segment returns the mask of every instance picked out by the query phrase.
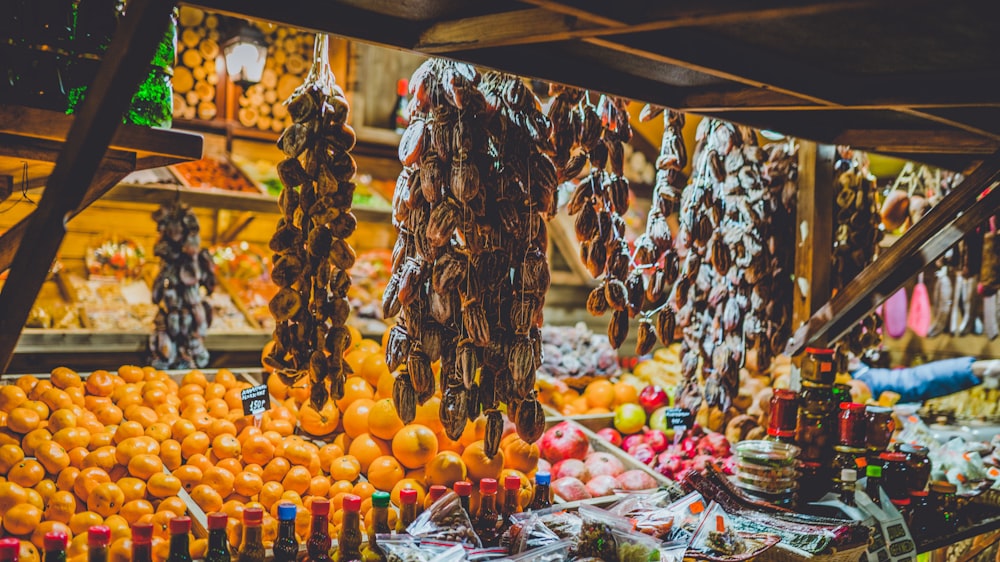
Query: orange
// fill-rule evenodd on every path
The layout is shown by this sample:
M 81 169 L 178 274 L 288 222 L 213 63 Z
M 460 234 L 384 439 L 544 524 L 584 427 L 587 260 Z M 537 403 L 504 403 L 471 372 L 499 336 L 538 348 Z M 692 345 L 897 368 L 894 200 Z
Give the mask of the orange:
M 344 358 L 350 367 L 352 373 L 360 373 L 364 360 L 370 353 L 360 349 L 354 349 L 345 354 Z
M 614 402 L 615 406 L 627 403 L 638 403 L 638 391 L 636 387 L 626 382 L 618 382 L 613 385 L 614 397 Z
M 70 398 L 72 403 L 77 406 L 81 407 L 85 405 L 85 397 L 86 397 L 84 389 L 79 387 L 70 387 L 64 391 Z
M 392 444 L 392 452 L 402 465 L 412 470 L 425 465 L 438 453 L 438 443 L 434 432 L 426 426 L 414 423 L 406 426 L 393 437 Z
M 356 481 L 361 473 L 361 464 L 359 460 L 352 455 L 348 454 L 334 460 L 331 465 L 329 471 L 331 477 L 339 480 Z M 288 488 L 287 484 L 285 487 Z
M 47 504 L 52 495 L 54 495 L 58 489 L 54 481 L 47 478 L 42 481 L 34 487 L 34 490 L 38 492 L 44 502 Z
M 155 474 L 163 473 L 164 466 L 162 461 L 158 456 L 151 454 L 140 454 L 132 458 L 128 464 L 128 472 L 134 477 L 147 480 Z
M 360 370 L 357 374 L 363 378 L 373 387 L 377 386 L 380 379 L 383 375 L 391 374 L 387 366 L 383 353 L 377 352 L 369 355 L 362 360 Z
M 27 392 L 29 400 L 38 400 L 42 393 L 49 389 L 54 387 L 51 380 L 39 380 L 33 387 L 30 392 Z
M 79 469 L 84 467 L 84 459 L 91 453 L 84 447 L 76 447 L 71 449 L 67 452 L 70 460 L 70 466 Z
M 65 491 L 73 491 L 75 482 L 80 473 L 80 469 L 73 466 L 62 471 L 58 476 L 56 483 L 57 489 Z
M 288 471 L 281 482 L 284 489 L 293 491 L 301 495 L 307 491 L 311 482 L 312 476 L 305 467 L 297 466 L 293 466 Z
M 312 458 L 311 451 L 307 444 L 302 440 L 295 438 L 286 438 L 283 444 L 282 455 L 290 462 L 294 465 L 307 466 Z
M 119 513 L 131 525 L 135 523 L 141 517 L 154 514 L 154 507 L 149 501 L 142 499 L 137 499 L 125 503 L 122 507 Z
M 283 383 L 278 376 L 268 376 L 266 382 L 270 395 L 279 400 L 285 400 L 288 396 L 288 386 Z M 273 339 L 267 343 L 273 347 Z M 266 346 L 264 350 L 268 350 Z
M 368 481 L 377 489 L 383 491 L 391 491 L 396 484 L 404 478 L 405 473 L 403 468 L 400 464 L 394 457 L 386 455 L 376 459 L 370 464 L 367 476 Z
M 212 452 L 220 459 L 235 458 L 239 457 L 241 450 L 241 445 L 234 435 L 218 435 L 212 442 Z
M 331 498 L 339 494 L 344 494 L 353 493 L 353 491 L 355 484 L 347 480 L 339 480 L 331 484 L 328 494 Z
M 184 419 L 178 419 L 171 424 L 171 437 L 178 441 L 182 441 L 187 436 L 196 431 L 194 424 L 190 420 Z
M 252 435 L 246 438 L 242 444 L 242 459 L 246 462 L 263 466 L 267 464 L 274 456 L 274 447 L 267 438 L 261 435 Z
M 182 465 L 173 471 L 172 474 L 179 479 L 183 488 L 189 492 L 202 481 L 203 475 L 202 470 L 197 467 L 190 465 Z
M 7 511 L 19 504 L 26 504 L 28 501 L 28 495 L 25 489 L 19 485 L 9 482 L 0 482 L 0 516 L 5 516 Z
M 59 409 L 52 412 L 48 420 L 48 428 L 50 432 L 55 433 L 62 429 L 76 427 L 77 423 L 77 416 L 72 409 L 67 408 Z
M 77 505 L 75 496 L 70 491 L 56 491 L 49 499 L 44 514 L 44 519 L 65 523 L 69 523 L 71 517 L 75 514 Z
M 225 394 L 227 390 L 226 387 L 218 383 L 210 383 L 205 387 L 205 391 L 204 395 L 207 400 L 221 399 Z
M 340 411 L 334 406 L 332 402 L 327 402 L 322 409 L 317 410 L 312 406 L 308 404 L 304 405 L 299 411 L 299 422 L 302 430 L 312 435 L 322 436 L 332 433 L 337 427 L 340 420 Z
M 395 380 L 394 376 L 391 373 L 387 375 L 383 375 L 378 381 L 376 389 L 376 398 L 379 399 L 392 397 L 392 392 Z
M 98 420 L 95 414 L 89 411 L 85 411 L 81 414 L 78 414 L 77 419 L 77 426 L 78 428 L 87 430 L 91 435 L 108 431 L 105 425 Z
M 92 395 L 101 396 L 110 396 L 113 390 L 113 381 L 111 375 L 106 371 L 99 370 L 91 373 L 88 377 L 84 386 L 87 392 Z
M 67 537 L 73 536 L 71 530 L 65 522 L 57 521 L 52 521 L 46 520 L 39 524 L 31 533 L 31 544 L 39 549 L 44 549 L 44 538 L 47 533 L 54 532 L 60 532 L 65 533 Z
M 124 494 L 117 484 L 109 482 L 105 482 L 99 484 L 91 490 L 87 500 L 87 507 L 89 511 L 95 512 L 105 517 L 118 513 L 124 503 Z
M 35 449 L 35 456 L 49 474 L 56 475 L 62 470 L 70 466 L 70 458 L 65 448 L 59 444 L 53 441 L 49 441 Z
M 67 449 L 71 449 L 79 447 L 89 447 L 92 437 L 89 431 L 82 427 L 67 427 L 62 429 L 57 430 L 52 437 L 52 440 Z
M 12 467 L 20 463 L 25 457 L 24 451 L 19 446 L 10 444 L 7 444 L 0 446 L 0 474 L 6 475 Z
M 583 396 L 590 408 L 600 407 L 609 409 L 614 406 L 616 393 L 614 386 L 610 381 L 604 380 L 596 380 L 587 385 L 584 391 Z
M 26 456 L 34 456 L 35 449 L 41 446 L 52 438 L 51 433 L 46 429 L 42 428 L 38 428 L 26 434 L 21 440 L 21 448 L 23 449 Z
M 118 465 L 115 457 L 116 453 L 116 448 L 111 446 L 105 446 L 96 449 L 87 455 L 82 462 L 82 468 L 97 467 L 109 472 Z
M 75 481 L 73 490 L 79 499 L 86 502 L 91 491 L 98 485 L 106 482 L 110 482 L 111 478 L 105 470 L 97 467 L 89 467 L 81 470 Z
M 40 509 L 44 509 L 45 506 L 43 498 L 39 492 L 32 488 L 28 488 L 24 490 L 27 495 L 27 503 L 28 503 L 37 507 Z
M 41 523 L 42 515 L 42 510 L 33 505 L 27 504 L 21 504 L 15 506 L 8 510 L 3 517 L 3 528 L 9 533 L 13 535 L 26 535 L 30 533 Z
M 132 477 L 126 477 L 115 481 L 124 494 L 124 502 L 130 502 L 139 499 L 144 499 L 146 495 L 147 481 Z
M 214 377 L 213 382 L 221 384 L 227 389 L 232 388 L 238 384 L 238 382 L 234 374 L 227 369 L 222 368 L 217 371 Z
M 390 493 L 391 500 L 396 506 L 401 505 L 400 496 L 401 490 L 408 489 L 416 490 L 418 496 L 417 503 L 418 506 L 422 506 L 424 502 L 426 492 L 422 483 L 412 479 L 402 479 L 394 486 Z
M 405 425 L 398 414 L 391 398 L 385 398 L 377 401 L 370 411 L 368 419 L 369 425 L 369 431 L 372 435 L 381 439 L 391 440 L 396 433 L 402 429 Z
M 357 495 L 363 499 L 371 498 L 372 494 L 376 491 L 374 486 L 368 482 L 357 482 L 352 488 L 351 493 Z
M 174 470 L 183 464 L 181 444 L 175 440 L 171 439 L 167 439 L 160 444 L 160 456 L 165 467 L 169 470 Z
M 206 484 L 199 484 L 191 492 L 191 498 L 207 513 L 219 511 L 223 504 L 223 497 L 213 488 Z
M 366 399 L 370 400 L 374 398 L 374 390 L 371 384 L 363 378 L 359 376 L 349 376 L 344 383 L 344 393 L 343 397 L 336 401 L 337 408 L 342 411 L 346 410 L 349 405 L 360 399 Z
M 171 426 L 164 422 L 155 422 L 146 428 L 144 434 L 149 437 L 160 443 L 170 438 L 171 438 Z
M 540 455 L 539 445 L 527 443 L 514 433 L 502 442 L 501 447 L 503 451 L 506 467 L 517 470 L 523 473 L 532 473 L 536 468 Z
M 34 376 L 30 375 L 25 375 L 17 378 L 14 385 L 19 388 L 25 393 L 30 393 L 35 386 L 40 382 L 38 378 Z
M 90 511 L 85 511 L 74 514 L 71 518 L 69 524 L 70 528 L 74 535 L 78 535 L 82 534 L 85 536 L 90 527 L 103 524 L 104 518 L 97 513 Z
M 21 408 L 25 408 L 33 410 L 40 415 L 41 420 L 45 420 L 49 417 L 50 409 L 44 402 L 40 401 L 35 401 L 29 400 L 22 405 Z
M 231 435 L 236 436 L 238 432 L 234 422 L 224 419 L 218 419 L 213 421 L 207 432 L 210 438 L 214 439 L 220 435 L 228 434 Z
M 21 405 L 28 400 L 25 390 L 18 386 L 10 385 L 5 385 L 0 388 L 0 411 L 9 413 L 14 409 Z
M 197 431 L 188 435 L 181 441 L 182 453 L 184 458 L 188 459 L 195 454 L 205 454 L 211 443 L 207 435 L 201 431 Z
M 291 435 L 294 431 L 295 427 L 293 423 L 287 420 L 281 419 L 273 419 L 265 422 L 263 428 L 265 429 L 265 433 L 268 431 L 273 431 L 283 436 Z
M 313 477 L 310 482 L 310 485 L 307 491 L 308 495 L 315 496 L 326 496 L 329 492 L 331 486 L 330 479 L 325 476 L 319 475 Z
M 349 437 L 353 438 L 368 431 L 368 420 L 370 412 L 375 403 L 372 399 L 360 398 L 350 403 L 344 411 L 343 418 L 343 423 L 344 431 Z
M 325 469 L 330 466 L 330 465 L 334 459 L 346 453 L 338 446 L 331 443 L 328 443 L 319 448 L 318 454 L 321 466 Z
M 430 398 L 423 404 L 419 404 L 416 408 L 416 414 L 412 423 L 423 425 L 429 428 L 435 433 L 442 433 L 444 429 L 439 417 L 440 405 L 441 402 L 439 397 L 435 395 Z
M 73 406 L 73 401 L 69 394 L 57 388 L 53 388 L 45 391 L 40 398 L 40 401 L 46 405 L 51 412 L 59 409 L 67 409 Z
M 33 487 L 45 478 L 45 469 L 38 461 L 31 459 L 25 459 L 13 466 L 7 475 L 7 480 L 26 488 Z
M 121 423 L 123 416 L 121 409 L 114 405 L 106 405 L 96 412 L 94 412 L 100 422 L 105 425 L 112 425 Z
M 58 367 L 52 371 L 49 380 L 56 388 L 63 389 L 72 386 L 78 386 L 82 385 L 82 379 L 77 373 L 65 367 Z
M 156 413 L 153 409 L 146 406 L 136 405 L 128 407 L 123 414 L 128 421 L 134 421 L 139 423 L 144 430 L 157 421 L 158 417 Z
M 265 466 L 262 474 L 262 478 L 265 482 L 274 481 L 281 481 L 291 468 L 291 464 L 287 459 L 280 457 L 275 457 Z
M 484 448 L 485 445 L 483 441 L 476 441 L 466 447 L 462 455 L 462 459 L 466 466 L 469 478 L 473 481 L 478 481 L 484 478 L 490 478 L 497 479 L 504 466 L 504 454 L 502 450 L 500 451 L 491 459 L 486 456 Z
M 268 509 L 279 501 L 284 490 L 280 482 L 273 481 L 264 483 L 260 492 L 259 501 Z
M 178 516 L 184 516 L 187 512 L 187 507 L 183 500 L 177 497 L 170 497 L 161 501 L 156 507 L 156 512 L 158 513 L 168 511 Z
M 118 374 L 125 382 L 134 383 L 142 381 L 145 376 L 145 373 L 142 368 L 137 366 L 126 365 L 120 367 L 118 370 Z
M 386 441 L 376 438 L 369 434 L 365 433 L 352 440 L 348 450 L 349 455 L 353 456 L 359 461 L 362 473 L 367 473 L 369 465 L 378 457 L 391 454 L 391 447 Z
M 466 480 L 468 475 L 466 466 L 461 457 L 457 453 L 450 451 L 441 451 L 425 466 L 425 476 L 424 483 L 429 487 L 433 485 L 441 485 L 451 488 L 455 482 Z
M 261 476 L 253 473 L 244 471 L 236 475 L 234 481 L 233 488 L 236 493 L 246 496 L 254 496 L 260 493 L 264 484 Z
M 201 484 L 207 485 L 217 492 L 223 498 L 231 494 L 234 488 L 235 476 L 228 471 L 217 467 L 213 467 L 204 471 L 204 476 Z
M 230 458 L 217 461 L 216 466 L 221 469 L 223 469 L 235 475 L 243 471 L 244 469 L 242 465 L 238 459 L 234 458 Z
M 25 434 L 39 427 L 42 418 L 36 410 L 24 406 L 15 408 L 9 413 L 7 423 L 8 428 L 17 433 Z
M 164 498 L 178 494 L 181 488 L 181 481 L 176 477 L 171 474 L 163 473 L 159 473 L 151 476 L 147 484 L 147 490 L 150 496 L 158 498 Z

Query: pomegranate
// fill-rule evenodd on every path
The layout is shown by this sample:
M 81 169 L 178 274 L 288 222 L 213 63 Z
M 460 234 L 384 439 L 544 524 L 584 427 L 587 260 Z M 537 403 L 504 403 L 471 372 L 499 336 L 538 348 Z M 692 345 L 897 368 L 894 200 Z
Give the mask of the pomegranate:
M 565 459 L 556 463 L 552 468 L 552 479 L 559 479 L 567 477 L 571 477 L 586 482 L 590 476 L 588 469 L 584 462 L 578 459 Z
M 691 463 L 691 469 L 700 472 L 704 472 L 707 464 L 712 463 L 717 459 L 710 455 L 699 454 L 695 456 Z
M 633 448 L 637 445 L 645 443 L 645 436 L 642 434 L 635 434 L 624 437 L 621 446 L 624 450 L 628 451 Z
M 617 480 L 614 476 L 606 475 L 599 475 L 594 477 L 588 482 L 586 484 L 587 491 L 594 497 L 598 497 L 612 495 L 615 489 L 619 487 L 619 484 Z
M 606 440 L 615 446 L 621 446 L 623 442 L 622 435 L 616 430 L 612 428 L 603 428 L 597 432 L 597 435 Z
M 697 453 L 708 455 L 718 458 L 722 458 L 730 456 L 731 452 L 730 444 L 723 433 L 708 433 L 698 440 L 696 448 Z
M 565 477 L 552 482 L 551 487 L 554 493 L 560 497 L 563 501 L 576 501 L 593 497 L 583 482 L 576 478 L 570 477 Z
M 598 452 L 590 455 L 584 462 L 589 474 L 592 479 L 598 476 L 606 476 L 616 477 L 625 471 L 625 467 L 619 459 L 610 454 Z
M 659 408 L 671 405 L 671 399 L 667 392 L 661 387 L 657 385 L 647 385 L 640 393 L 638 399 L 639 404 L 646 411 L 647 415 L 651 414 Z
M 625 490 L 634 491 L 652 489 L 657 487 L 657 482 L 652 476 L 641 470 L 635 469 L 626 472 L 617 477 L 618 482 L 620 487 Z
M 554 426 L 545 432 L 538 443 L 542 457 L 553 463 L 567 459 L 584 459 L 590 445 L 586 436 L 579 428 L 565 421 Z
M 657 460 L 656 469 L 659 473 L 671 478 L 675 478 L 686 469 L 685 462 L 681 456 L 669 452 L 665 452 L 658 455 Z
M 656 453 L 660 453 L 666 450 L 670 443 L 670 441 L 667 435 L 664 431 L 655 429 L 645 432 L 645 443 L 649 445 Z
M 650 464 L 655 459 L 656 454 L 648 444 L 640 443 L 627 451 L 630 455 L 644 464 Z

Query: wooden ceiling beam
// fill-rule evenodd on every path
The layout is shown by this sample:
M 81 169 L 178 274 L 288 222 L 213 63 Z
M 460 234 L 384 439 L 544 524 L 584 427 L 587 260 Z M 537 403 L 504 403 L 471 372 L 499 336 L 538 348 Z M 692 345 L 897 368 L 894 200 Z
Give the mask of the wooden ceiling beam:
M 839 134 L 834 140 L 835 144 L 841 144 L 876 152 L 898 152 L 914 154 L 991 154 L 1000 148 L 1000 142 L 990 140 L 964 131 L 948 130 L 893 130 L 849 129 Z

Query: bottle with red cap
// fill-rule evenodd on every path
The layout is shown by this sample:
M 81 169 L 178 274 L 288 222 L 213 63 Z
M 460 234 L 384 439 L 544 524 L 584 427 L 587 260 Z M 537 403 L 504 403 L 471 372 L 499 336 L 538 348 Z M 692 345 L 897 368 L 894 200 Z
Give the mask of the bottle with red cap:
M 338 550 L 335 558 L 336 562 L 352 562 L 361 560 L 361 553 L 360 549 L 362 541 L 361 524 L 360 517 L 361 499 L 358 495 L 349 494 L 343 497 L 343 518 L 341 530 L 338 540 Z
M 448 491 L 446 486 L 441 485 L 432 485 L 428 490 L 428 492 L 424 502 L 424 510 L 428 509 L 431 505 L 439 499 Z
M 328 499 L 316 499 L 311 504 L 312 519 L 310 535 L 306 542 L 307 554 L 306 559 L 311 562 L 331 562 L 330 552 L 332 545 L 332 540 L 329 534 L 329 518 L 330 504 Z
M 498 538 L 498 531 L 497 527 L 499 519 L 499 515 L 496 510 L 497 480 L 489 478 L 485 478 L 480 481 L 479 489 L 481 498 L 479 512 L 474 522 L 474 529 L 482 541 L 485 547 L 489 547 L 496 546 Z
M 208 533 L 207 548 L 205 562 L 231 562 L 232 558 L 230 547 L 226 531 L 229 519 L 228 514 L 216 512 L 208 515 L 207 520 Z
M 131 525 L 131 550 L 132 562 L 152 562 L 152 547 L 153 525 L 149 523 L 136 522 Z
M 459 481 L 454 484 L 453 489 L 458 496 L 462 507 L 465 511 L 471 523 L 475 519 L 470 507 L 470 500 L 472 492 L 472 484 L 468 481 Z
M 190 554 L 189 536 L 191 528 L 191 521 L 189 517 L 182 516 L 174 518 L 169 521 L 169 531 L 170 535 L 169 552 L 166 562 L 191 562 L 192 558 Z M 95 527 L 91 527 L 92 533 Z
M 519 500 L 519 494 L 521 486 L 521 478 L 516 475 L 507 475 L 504 480 L 504 499 L 499 534 L 502 535 L 511 525 L 511 516 L 520 511 Z
M 274 562 L 295 562 L 298 556 L 299 546 L 295 530 L 295 524 L 297 513 L 297 506 L 290 502 L 283 502 L 278 504 L 278 534 L 273 547 Z
M 262 533 L 263 511 L 260 507 L 253 507 L 243 510 L 243 518 L 244 534 L 242 543 L 239 550 L 238 562 L 263 562 L 265 557 L 265 551 L 262 540 Z
M 396 533 L 404 533 L 409 525 L 417 518 L 417 505 L 418 495 L 416 489 L 404 489 L 400 491 L 400 516 L 397 522 Z
M 88 531 L 88 537 L 87 541 L 88 549 L 88 562 L 107 562 L 111 533 L 109 527 L 102 525 L 97 526 L 91 526 Z M 187 561 L 190 561 L 190 557 L 185 547 L 185 552 L 188 556 Z M 168 557 L 168 562 L 179 562 L 172 559 Z M 171 554 L 173 551 L 173 546 L 171 542 Z
M 6 538 L 0 539 L 0 562 L 18 562 L 20 550 L 20 542 L 17 538 Z
M 61 531 L 52 531 L 45 533 L 43 540 L 44 553 L 43 562 L 66 562 L 66 550 L 68 541 L 68 537 L 66 533 Z

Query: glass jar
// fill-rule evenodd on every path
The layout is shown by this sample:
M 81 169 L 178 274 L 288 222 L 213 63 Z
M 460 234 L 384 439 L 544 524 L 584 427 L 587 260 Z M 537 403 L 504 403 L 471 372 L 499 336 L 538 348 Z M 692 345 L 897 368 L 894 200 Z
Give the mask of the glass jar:
M 799 406 L 798 394 L 794 391 L 786 389 L 775 389 L 771 398 L 768 435 L 775 438 L 792 440 L 795 436 Z
M 864 448 L 866 443 L 866 426 L 865 405 L 856 403 L 841 403 L 838 426 L 839 430 L 839 445 L 854 448 Z
M 905 454 L 898 452 L 883 452 L 879 457 L 882 467 L 883 476 L 882 481 L 882 487 L 890 498 L 894 500 L 908 498 L 909 494 L 909 471 Z
M 896 499 L 890 499 L 892 504 L 900 513 L 904 521 L 909 522 L 911 519 L 911 500 L 908 496 L 904 498 Z
M 931 510 L 937 513 L 938 518 L 937 522 L 944 533 L 949 532 L 957 528 L 957 515 L 958 509 L 957 488 L 955 485 L 945 481 L 935 481 L 930 483 L 930 494 L 929 503 Z
M 913 537 L 925 537 L 937 533 L 932 531 L 934 528 L 933 519 L 935 515 L 930 508 L 929 499 L 929 493 L 925 490 L 911 491 L 910 518 L 907 522 Z
M 801 450 L 799 458 L 806 461 L 820 461 L 829 457 L 834 436 L 831 430 L 833 416 L 826 415 L 816 416 L 807 414 L 800 410 L 796 429 L 795 440 L 796 444 Z
M 851 387 L 846 384 L 834 384 L 832 390 L 832 394 L 835 407 L 839 407 L 839 404 L 852 402 Z
M 831 464 L 834 484 L 838 486 L 841 484 L 840 476 L 845 469 L 853 470 L 858 474 L 863 474 L 867 465 L 867 461 L 864 449 L 839 446 L 834 446 L 835 453 Z
M 804 411 L 805 413 L 816 416 L 825 415 L 835 411 L 835 406 L 833 402 L 833 397 L 832 386 L 810 382 L 803 380 L 801 384 L 802 387 L 799 394 L 801 403 L 800 408 L 800 412 Z
M 806 350 L 806 355 L 802 361 L 800 374 L 802 380 L 826 385 L 830 385 L 834 382 L 836 375 L 834 360 L 835 351 L 833 349 L 808 347 Z
M 799 465 L 798 494 L 800 501 L 809 502 L 817 501 L 829 492 L 832 486 L 829 471 L 823 463 L 817 462 L 800 461 Z
M 865 410 L 866 418 L 866 442 L 869 452 L 878 453 L 886 450 L 889 446 L 893 434 L 895 430 L 895 422 L 893 416 L 893 412 L 891 408 L 875 406 L 867 406 Z
M 903 444 L 899 446 L 899 451 L 906 456 L 906 461 L 908 469 L 908 488 L 912 491 L 922 490 L 927 486 L 930 476 L 932 467 L 928 455 L 929 449 L 926 447 L 914 444 Z

